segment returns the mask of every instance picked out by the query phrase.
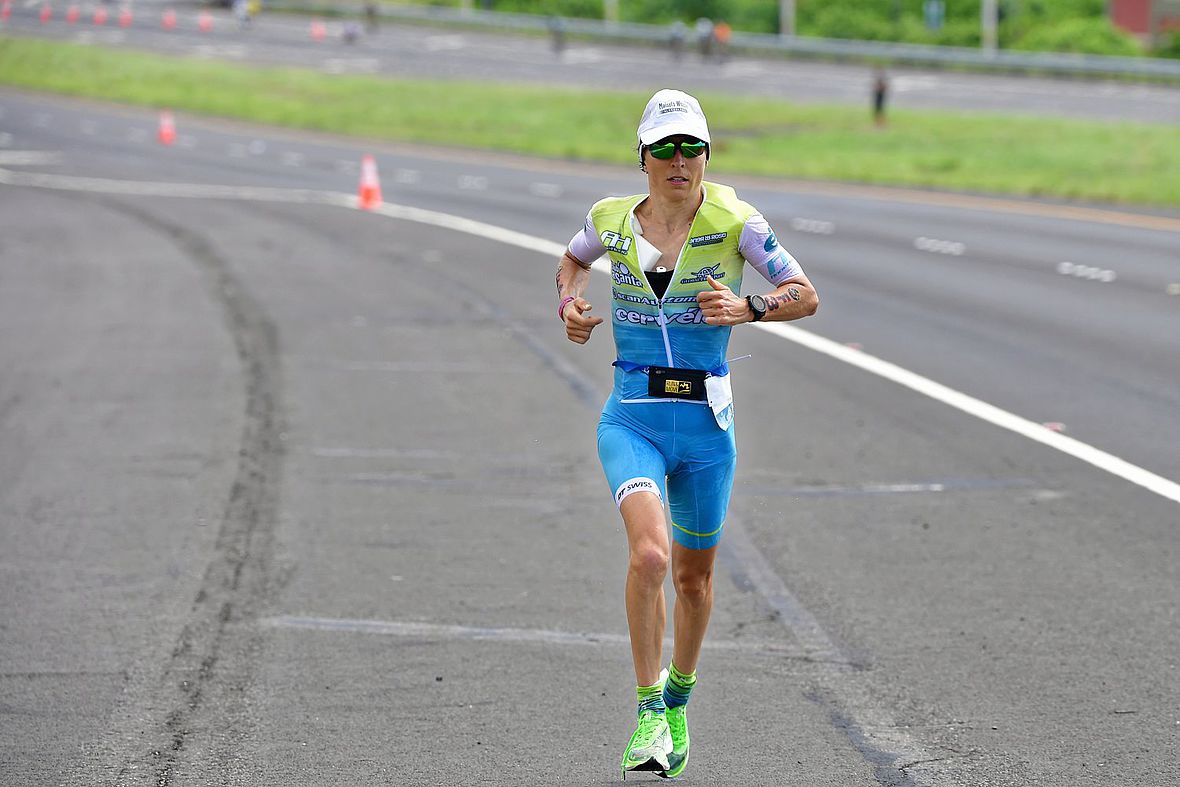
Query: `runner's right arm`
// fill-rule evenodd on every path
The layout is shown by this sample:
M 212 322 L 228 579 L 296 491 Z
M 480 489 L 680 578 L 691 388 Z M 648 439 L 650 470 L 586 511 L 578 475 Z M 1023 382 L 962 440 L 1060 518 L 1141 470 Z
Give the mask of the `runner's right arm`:
M 585 225 L 574 237 L 560 259 L 556 276 L 559 304 L 559 316 L 566 325 L 567 338 L 575 343 L 584 344 L 589 340 L 591 331 L 604 319 L 589 315 L 592 305 L 582 297 L 588 285 L 592 262 L 606 251 L 595 233 L 591 218 L 588 214 Z

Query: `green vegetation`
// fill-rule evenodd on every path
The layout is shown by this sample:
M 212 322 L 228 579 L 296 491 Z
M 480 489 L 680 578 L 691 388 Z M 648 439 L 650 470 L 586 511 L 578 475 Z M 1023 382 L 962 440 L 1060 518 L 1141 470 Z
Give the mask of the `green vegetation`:
M 924 0 L 796 0 L 796 31 L 804 36 L 976 47 L 980 45 L 980 0 L 944 0 L 942 24 L 933 29 L 927 25 Z M 1108 18 L 1105 0 L 999 0 L 999 45 L 1005 48 L 1132 56 L 1145 54 L 1173 56 L 1165 40 L 1156 51 L 1145 53 L 1137 39 L 1113 27 Z M 623 21 L 666 25 L 677 19 L 690 24 L 699 17 L 728 21 L 735 30 L 762 33 L 778 33 L 780 0 L 620 0 L 619 7 Z M 603 0 L 478 0 L 472 4 L 499 11 L 587 18 L 602 18 Z M 460 0 L 418 0 L 421 4 L 457 6 Z
M 326 75 L 305 70 L 257 68 L 33 40 L 0 38 L 0 84 L 372 138 L 489 149 L 561 159 L 633 164 L 634 125 L 648 94 L 635 92 L 595 92 L 561 88 Z M 885 129 L 874 128 L 866 108 L 799 106 L 746 97 L 701 93 L 716 139 L 713 168 L 719 174 L 747 173 L 772 177 L 820 179 L 1180 207 L 1180 129 L 1166 125 L 1070 121 L 976 113 L 896 112 Z

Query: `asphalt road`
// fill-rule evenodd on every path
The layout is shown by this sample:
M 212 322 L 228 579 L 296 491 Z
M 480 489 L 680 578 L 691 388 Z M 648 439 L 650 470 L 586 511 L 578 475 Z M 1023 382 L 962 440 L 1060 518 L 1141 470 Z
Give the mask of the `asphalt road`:
M 68 3 L 52 3 L 52 17 L 42 23 L 40 2 L 16 0 L 7 29 L 8 33 L 241 62 L 309 67 L 332 73 L 374 73 L 419 77 L 476 80 L 489 79 L 593 89 L 606 85 L 625 86 L 641 93 L 667 87 L 670 79 L 684 90 L 750 94 L 768 100 L 869 106 L 872 74 L 861 65 L 737 56 L 722 64 L 690 54 L 675 63 L 663 47 L 620 46 L 572 41 L 556 56 L 548 39 L 389 22 L 352 44 L 343 42 L 341 21 L 324 22 L 315 38 L 312 20 L 296 16 L 264 14 L 244 31 L 226 10 L 208 10 L 210 29 L 201 30 L 198 5 L 139 0 L 124 27 L 114 7 L 103 24 L 94 24 L 95 3 L 77 4 L 79 19 L 67 22 Z M 1144 122 L 1180 123 L 1180 87 L 1142 84 L 1120 81 L 985 75 L 906 67 L 890 68 L 890 108 L 981 111 Z M 164 30 L 161 17 L 167 9 L 176 9 L 176 26 Z
M 177 145 L 155 143 L 156 119 L 140 110 L 0 92 L 0 666 L 0 784 L 612 784 L 634 709 L 621 599 L 625 542 L 595 457 L 593 425 L 614 354 L 605 333 L 581 349 L 566 342 L 552 313 L 553 250 L 569 238 L 594 198 L 643 188 L 636 172 L 351 141 L 179 117 Z M 753 354 L 735 367 L 741 461 L 717 582 L 717 606 L 693 704 L 694 753 L 686 783 L 755 785 L 1171 785 L 1180 781 L 1179 503 L 1165 494 L 1180 480 L 1180 221 L 1173 217 L 910 192 L 742 180 L 739 193 L 761 207 L 819 288 L 821 313 L 799 325 L 836 356 L 756 328 L 734 331 L 733 355 Z M 846 345 L 1054 430 L 1132 465 L 1129 479 L 841 360 Z M 380 213 L 352 210 L 360 155 L 376 153 L 387 205 Z M 590 295 L 604 306 L 609 284 L 596 274 Z M 399 206 L 485 222 L 477 226 Z

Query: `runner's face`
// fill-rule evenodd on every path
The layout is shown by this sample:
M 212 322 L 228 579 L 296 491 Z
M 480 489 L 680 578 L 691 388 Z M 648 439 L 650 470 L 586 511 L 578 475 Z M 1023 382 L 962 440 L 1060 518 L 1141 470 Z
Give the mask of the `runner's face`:
M 664 160 L 655 158 L 646 148 L 644 152 L 644 161 L 647 171 L 650 193 L 658 192 L 668 197 L 685 197 L 699 192 L 707 161 L 706 154 L 688 159 L 678 148 L 672 158 Z M 664 142 L 672 141 L 691 142 L 697 141 L 693 137 L 678 135 L 659 141 Z

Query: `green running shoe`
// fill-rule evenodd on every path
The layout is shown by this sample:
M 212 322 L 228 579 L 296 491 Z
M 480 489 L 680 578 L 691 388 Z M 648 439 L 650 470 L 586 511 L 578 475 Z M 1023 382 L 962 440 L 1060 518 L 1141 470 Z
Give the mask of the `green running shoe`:
M 639 715 L 637 727 L 626 748 L 622 760 L 622 773 L 624 780 L 628 771 L 650 771 L 663 772 L 669 768 L 669 754 L 673 749 L 673 743 L 665 715 L 648 710 Z
M 668 724 L 673 746 L 672 752 L 668 755 L 669 767 L 660 775 L 666 778 L 673 778 L 681 775 L 687 764 L 689 756 L 689 735 L 687 727 L 686 706 L 679 706 L 666 709 L 666 719 Z

